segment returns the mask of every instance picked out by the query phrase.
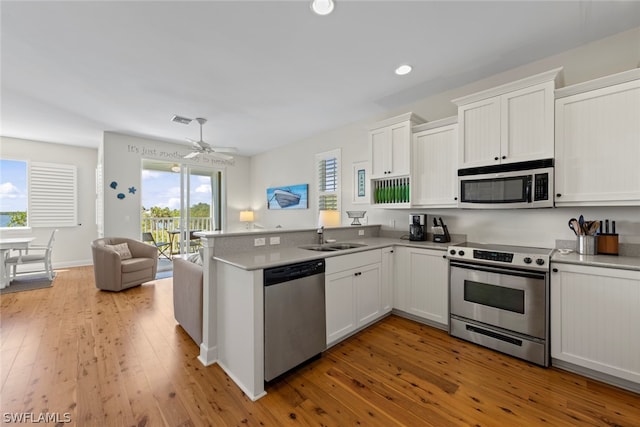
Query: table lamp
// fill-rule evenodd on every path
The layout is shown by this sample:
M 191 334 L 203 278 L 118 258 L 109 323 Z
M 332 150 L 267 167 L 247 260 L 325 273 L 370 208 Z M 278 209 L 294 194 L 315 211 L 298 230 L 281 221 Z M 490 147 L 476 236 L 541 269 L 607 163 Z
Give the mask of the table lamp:
M 318 227 L 333 227 L 340 226 L 340 212 L 336 210 L 320 210 L 319 213 Z
M 240 211 L 240 222 L 245 222 L 246 224 L 246 228 L 249 229 L 251 224 L 254 220 L 254 212 L 250 210 L 243 210 L 245 211 Z

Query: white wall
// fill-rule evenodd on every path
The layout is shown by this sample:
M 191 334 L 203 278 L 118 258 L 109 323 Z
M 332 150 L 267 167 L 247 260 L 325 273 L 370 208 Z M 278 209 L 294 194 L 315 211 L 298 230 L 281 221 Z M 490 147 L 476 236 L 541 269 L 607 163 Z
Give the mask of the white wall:
M 250 204 L 249 185 L 250 176 L 249 169 L 249 159 L 238 155 L 231 161 L 221 161 L 208 156 L 200 155 L 193 159 L 182 159 L 191 151 L 188 146 L 110 132 L 105 132 L 101 152 L 104 164 L 103 194 L 104 214 L 104 235 L 140 239 L 141 193 L 141 167 L 143 158 L 179 162 L 222 170 L 224 179 L 223 197 L 226 197 L 227 208 L 222 221 L 226 220 L 226 229 L 240 229 L 245 226 L 239 223 L 239 211 L 247 208 Z M 117 191 L 109 187 L 112 180 L 118 183 Z M 134 187 L 138 190 L 133 194 L 128 192 L 129 187 Z M 124 199 L 117 199 L 118 192 L 126 194 Z
M 95 170 L 97 162 L 97 149 L 81 148 L 74 146 L 10 138 L 0 137 L 2 159 L 22 160 L 76 165 L 77 169 L 78 189 L 78 226 L 70 227 L 60 227 L 57 235 L 52 254 L 52 261 L 55 268 L 60 268 L 91 264 L 90 242 L 98 236 L 95 221 Z M 2 237 L 30 234 L 36 238 L 36 243 L 43 244 L 47 243 L 53 228 L 42 228 L 38 227 L 30 230 L 2 230 Z
M 352 163 L 368 159 L 368 129 L 371 124 L 382 119 L 411 111 L 430 121 L 456 115 L 457 111 L 452 99 L 563 66 L 565 86 L 620 72 L 640 66 L 640 27 L 494 76 L 489 78 L 424 99 L 418 102 L 364 121 L 348 125 L 269 152 L 254 156 L 251 160 L 252 175 L 251 186 L 257 222 L 268 229 L 280 225 L 286 228 L 314 227 L 316 223 L 316 201 L 314 153 L 342 147 L 342 201 L 343 225 L 349 224 L 345 210 L 367 210 L 368 221 L 399 230 L 408 230 L 408 213 L 416 211 L 443 217 L 451 232 L 467 234 L 470 241 L 550 247 L 555 246 L 555 240 L 576 238 L 567 227 L 567 219 L 582 214 L 589 220 L 609 218 L 616 220 L 622 243 L 640 243 L 640 207 L 629 207 L 522 210 L 472 211 L 456 209 L 428 210 L 395 210 L 375 209 L 368 205 L 352 204 Z M 267 211 L 265 191 L 267 187 L 301 183 L 310 183 L 310 208 L 306 210 L 284 211 Z

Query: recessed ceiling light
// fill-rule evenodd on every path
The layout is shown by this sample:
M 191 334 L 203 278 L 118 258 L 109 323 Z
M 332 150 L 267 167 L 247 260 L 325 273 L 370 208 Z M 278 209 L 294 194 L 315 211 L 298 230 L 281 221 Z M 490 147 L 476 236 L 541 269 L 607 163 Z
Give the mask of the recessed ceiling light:
M 333 0 L 313 0 L 312 5 L 311 3 L 311 8 L 313 12 L 319 15 L 327 15 L 331 13 L 334 9 L 334 4 Z
M 396 67 L 395 73 L 398 75 L 404 75 L 408 74 L 412 71 L 412 67 L 410 65 L 404 64 L 405 65 L 400 65 L 397 69 Z

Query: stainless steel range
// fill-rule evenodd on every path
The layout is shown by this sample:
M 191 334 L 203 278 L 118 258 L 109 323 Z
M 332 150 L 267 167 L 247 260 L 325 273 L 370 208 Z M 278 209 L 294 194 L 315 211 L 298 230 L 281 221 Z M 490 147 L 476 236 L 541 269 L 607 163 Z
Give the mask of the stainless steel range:
M 549 266 L 552 249 L 486 244 L 468 242 L 464 244 L 448 247 L 450 275 L 450 316 L 449 331 L 452 335 L 543 366 L 549 366 Z

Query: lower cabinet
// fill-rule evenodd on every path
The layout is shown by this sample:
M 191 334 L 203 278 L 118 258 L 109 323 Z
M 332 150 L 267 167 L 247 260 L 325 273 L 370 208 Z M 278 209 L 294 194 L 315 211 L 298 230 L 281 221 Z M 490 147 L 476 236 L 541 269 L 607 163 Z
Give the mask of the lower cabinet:
M 436 324 L 442 327 L 448 325 L 448 262 L 444 251 L 404 247 L 396 247 L 396 281 L 394 291 L 394 308 L 416 317 Z
M 381 301 L 381 250 L 374 250 L 353 254 L 327 258 L 326 267 L 325 286 L 327 345 L 331 345 L 363 326 L 375 320 L 383 315 L 383 309 Z
M 640 271 L 636 271 L 552 263 L 551 285 L 551 358 L 624 380 L 632 383 L 640 388 L 640 334 L 637 329 L 640 324 Z

